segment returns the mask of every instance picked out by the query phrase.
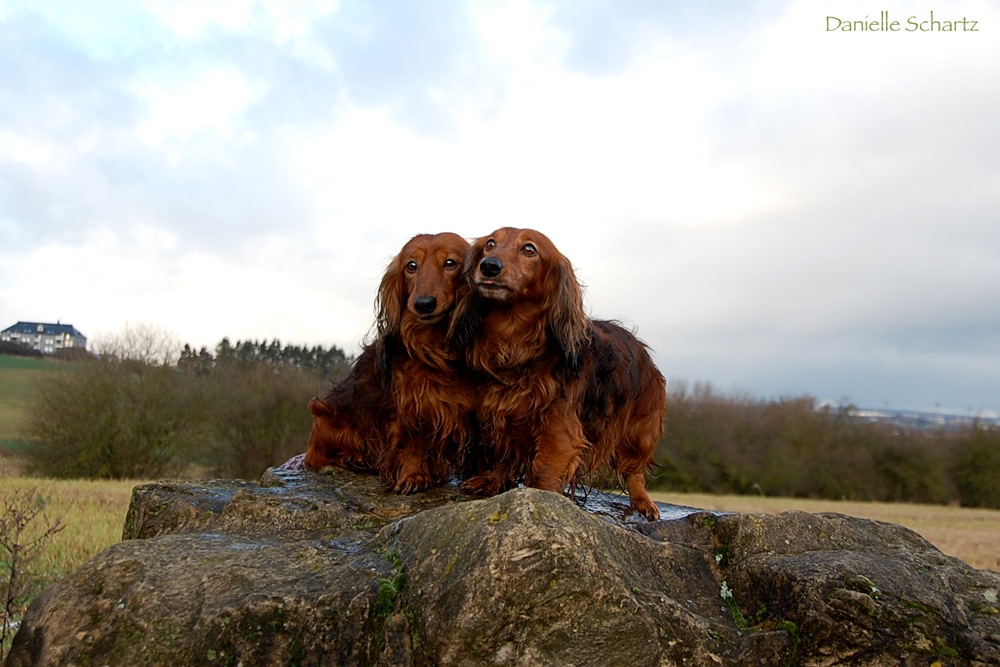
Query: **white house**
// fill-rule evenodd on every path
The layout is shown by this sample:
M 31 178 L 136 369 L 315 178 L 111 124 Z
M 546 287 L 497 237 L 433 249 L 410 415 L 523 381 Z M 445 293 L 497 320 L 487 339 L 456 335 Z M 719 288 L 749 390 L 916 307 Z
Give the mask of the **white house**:
M 0 332 L 0 341 L 8 341 L 22 344 L 43 354 L 53 354 L 59 349 L 76 348 L 86 350 L 86 337 L 69 324 L 62 324 L 58 322 L 54 324 L 19 321 L 14 325 Z

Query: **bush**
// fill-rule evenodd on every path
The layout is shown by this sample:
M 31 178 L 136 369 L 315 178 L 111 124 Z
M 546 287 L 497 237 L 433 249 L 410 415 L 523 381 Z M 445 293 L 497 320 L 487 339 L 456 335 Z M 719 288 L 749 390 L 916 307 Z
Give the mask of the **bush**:
M 59 361 L 65 361 L 69 362 L 90 360 L 94 356 L 82 348 L 62 348 L 57 350 L 52 354 L 52 358 Z
M 42 352 L 18 341 L 0 341 L 0 354 L 4 355 L 28 357 L 41 358 Z
M 44 378 L 36 403 L 30 408 L 26 435 L 29 472 L 55 477 L 148 478 L 188 472 L 192 463 L 217 475 L 257 479 L 268 466 L 278 465 L 306 448 L 312 418 L 307 409 L 309 399 L 318 394 L 324 379 L 336 380 L 348 370 L 351 360 L 338 348 L 283 346 L 277 341 L 231 343 L 223 338 L 214 355 L 204 348 L 196 352 L 189 346 L 180 347 L 171 332 L 140 322 L 126 326 L 122 335 L 101 339 L 95 347 L 99 354 Z
M 152 478 L 181 472 L 203 433 L 201 402 L 190 382 L 171 367 L 132 361 L 100 359 L 77 364 L 43 378 L 36 403 L 29 412 L 26 434 L 29 444 L 25 451 L 30 472 L 56 478 L 106 478 L 127 479 Z
M 989 428 L 976 424 L 972 431 L 959 446 L 954 476 L 959 491 L 961 504 L 965 506 L 984 507 L 1000 509 L 1000 429 L 995 427 Z
M 256 479 L 270 466 L 279 465 L 295 454 L 305 451 L 313 418 L 306 407 L 311 398 L 317 395 L 320 383 L 318 379 L 293 368 L 283 367 L 274 368 L 264 364 L 255 364 L 249 367 L 230 365 L 214 370 L 209 381 L 211 388 L 210 414 L 207 425 L 211 432 L 213 445 L 207 452 L 205 461 L 217 475 Z
M 59 518 L 51 520 L 43 511 L 47 501 L 37 489 L 17 489 L 4 496 L 0 502 L 0 586 L 2 594 L 0 634 L 0 661 L 2 661 L 15 633 L 15 629 L 30 602 L 48 582 L 44 575 L 35 571 L 35 562 L 53 536 L 65 528 Z
M 670 387 L 664 436 L 657 445 L 656 460 L 662 465 L 649 484 L 651 488 L 688 491 L 865 500 L 941 503 L 957 499 L 960 492 L 963 504 L 1000 507 L 1000 436 L 997 429 L 985 429 L 929 432 L 859 419 L 853 407 L 818 409 L 810 396 L 762 400 L 743 395 L 723 397 L 706 384 L 695 384 L 692 390 L 684 383 L 673 382 Z M 957 450 L 962 455 L 958 466 L 950 466 Z
M 938 457 L 933 455 L 926 447 L 916 444 L 897 446 L 891 444 L 876 450 L 873 454 L 874 466 L 881 482 L 878 500 L 906 502 L 941 503 L 946 501 L 944 472 Z

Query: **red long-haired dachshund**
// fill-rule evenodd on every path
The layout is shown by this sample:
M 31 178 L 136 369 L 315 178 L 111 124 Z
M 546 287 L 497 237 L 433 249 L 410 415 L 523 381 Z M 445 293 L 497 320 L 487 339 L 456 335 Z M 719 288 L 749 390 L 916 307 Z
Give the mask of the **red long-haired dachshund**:
M 453 321 L 454 344 L 463 349 L 469 369 L 480 374 L 478 417 L 490 466 L 481 474 L 467 479 L 463 489 L 489 496 L 513 485 L 523 476 L 528 486 L 561 492 L 585 474 L 593 473 L 608 465 L 624 479 L 632 507 L 650 520 L 658 519 L 659 510 L 646 491 L 644 472 L 654 464 L 653 449 L 663 431 L 666 397 L 665 380 L 653 363 L 646 348 L 633 334 L 612 322 L 590 320 L 583 309 L 582 292 L 571 264 L 545 235 L 531 229 L 503 228 L 472 243 L 463 273 L 468 297 L 462 299 Z
M 316 471 L 327 464 L 356 469 L 375 469 L 398 493 L 413 493 L 443 482 L 451 475 L 471 440 L 470 414 L 474 411 L 476 395 L 448 342 L 448 332 L 468 243 L 457 234 L 443 233 L 435 235 L 421 234 L 410 240 L 388 267 L 379 288 L 375 341 L 363 351 L 350 375 L 322 401 L 315 399 L 309 404 L 314 420 L 305 466 Z

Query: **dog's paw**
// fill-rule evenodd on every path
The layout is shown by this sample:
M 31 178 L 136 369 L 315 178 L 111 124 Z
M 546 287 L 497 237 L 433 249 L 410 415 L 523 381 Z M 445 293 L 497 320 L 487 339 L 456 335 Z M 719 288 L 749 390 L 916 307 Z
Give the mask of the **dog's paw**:
M 429 475 L 419 472 L 414 472 L 398 479 L 394 487 L 394 491 L 399 494 L 407 495 L 430 489 L 433 485 L 433 480 Z
M 462 492 L 471 495 L 490 496 L 494 496 L 512 486 L 506 482 L 506 477 L 499 475 L 492 475 L 488 473 L 483 475 L 472 477 L 463 482 L 460 488 Z
M 630 498 L 632 508 L 637 512 L 645 517 L 650 522 L 659 520 L 660 515 L 658 506 L 648 496 L 644 498 Z

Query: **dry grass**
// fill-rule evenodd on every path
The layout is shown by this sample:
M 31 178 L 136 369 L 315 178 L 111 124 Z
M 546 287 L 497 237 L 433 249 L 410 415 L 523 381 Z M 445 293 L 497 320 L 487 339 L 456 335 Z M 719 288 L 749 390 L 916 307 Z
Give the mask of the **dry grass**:
M 48 479 L 0 477 L 0 494 L 4 495 L 16 489 L 38 489 L 47 501 L 43 513 L 50 519 L 60 519 L 65 528 L 55 536 L 50 544 L 41 554 L 34 570 L 45 578 L 53 581 L 64 576 L 110 545 L 120 541 L 125 517 L 130 502 L 132 487 L 142 482 L 128 481 L 53 480 Z
M 955 556 L 977 568 L 1000 571 L 1000 511 L 996 510 L 935 505 L 925 505 L 898 503 L 881 503 L 750 496 L 718 496 L 703 494 L 684 494 L 651 492 L 651 496 L 657 501 L 712 510 L 776 514 L 789 510 L 800 510 L 813 513 L 833 512 L 899 524 L 915 531 L 948 555 Z

